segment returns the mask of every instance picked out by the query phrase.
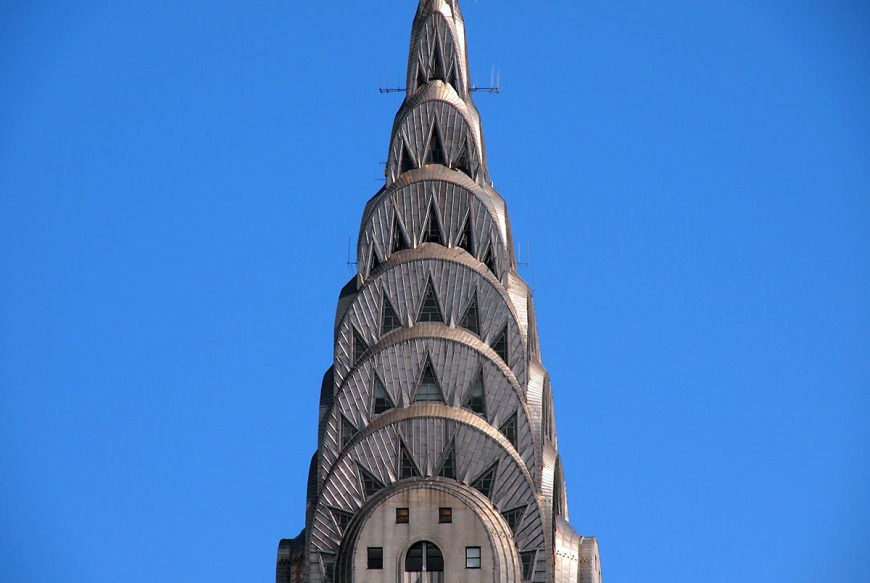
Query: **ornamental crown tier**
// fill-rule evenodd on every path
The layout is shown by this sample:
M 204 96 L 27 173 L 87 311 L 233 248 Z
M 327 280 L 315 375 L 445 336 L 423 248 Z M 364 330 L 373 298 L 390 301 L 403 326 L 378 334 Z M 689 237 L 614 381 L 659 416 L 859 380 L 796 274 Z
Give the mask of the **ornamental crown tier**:
M 278 552 L 277 583 L 451 583 L 455 582 L 522 583 L 601 583 L 597 540 L 577 534 L 568 523 L 568 507 L 561 459 L 558 452 L 550 377 L 542 365 L 531 292 L 517 271 L 506 204 L 490 183 L 480 117 L 472 98 L 463 16 L 456 0 L 421 0 L 412 27 L 405 97 L 392 126 L 385 185 L 366 205 L 358 240 L 358 272 L 340 293 L 336 317 L 334 360 L 323 380 L 319 409 L 318 448 L 309 467 L 305 530 L 295 539 L 281 541 Z

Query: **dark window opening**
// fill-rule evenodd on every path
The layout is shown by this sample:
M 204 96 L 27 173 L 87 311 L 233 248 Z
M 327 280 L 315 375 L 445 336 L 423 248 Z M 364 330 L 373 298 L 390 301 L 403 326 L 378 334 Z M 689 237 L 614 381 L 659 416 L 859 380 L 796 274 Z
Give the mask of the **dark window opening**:
M 469 254 L 474 255 L 472 224 L 471 216 L 469 210 L 469 215 L 467 216 L 456 245 L 469 253 Z
M 364 494 L 366 498 L 370 497 L 385 487 L 383 483 L 370 472 L 365 469 L 361 466 L 359 466 L 359 470 Z
M 487 497 L 491 499 L 496 476 L 497 464 L 494 464 L 480 475 L 477 479 L 472 482 L 471 486 L 479 491 Z
M 438 472 L 438 476 L 451 479 L 456 479 L 456 472 L 455 451 L 453 443 L 451 443 L 447 452 L 443 459 L 443 460 Z
M 392 253 L 408 249 L 409 245 L 401 228 L 398 215 L 394 215 L 392 238 Z
M 518 527 L 525 513 L 526 509 L 525 507 L 520 507 L 502 513 L 512 532 L 516 533 Z
M 444 561 L 443 556 L 439 548 L 431 542 L 425 541 L 421 541 L 410 547 L 406 555 L 405 564 L 405 572 L 444 572 Z
M 446 166 L 447 164 L 445 157 L 443 144 L 441 139 L 437 125 L 433 125 L 425 155 L 424 164 L 427 165 L 437 164 Z
M 335 521 L 340 533 L 344 533 L 353 518 L 353 514 L 335 508 L 331 509 L 331 513 Z
M 400 449 L 399 472 L 399 478 L 402 479 L 420 477 L 420 473 L 410 453 L 405 445 L 401 444 Z
M 422 235 L 421 241 L 443 245 L 444 244 L 439 224 L 434 201 L 429 206 L 427 222 Z
M 445 524 L 452 523 L 453 519 L 452 507 L 440 507 L 439 510 L 439 524 Z
M 409 508 L 396 508 L 396 524 L 409 524 L 410 513 L 409 512 Z
M 381 380 L 375 375 L 374 401 L 373 406 L 373 414 L 376 415 L 383 413 L 395 407 L 393 402 Z
M 480 416 L 485 417 L 486 411 L 485 398 L 483 380 L 483 374 L 482 369 L 472 382 L 463 401 L 463 407 Z
M 444 319 L 431 278 L 427 284 L 422 303 L 418 315 L 417 322 L 433 322 L 444 323 Z
M 464 173 L 470 177 L 472 177 L 470 162 L 468 154 L 468 143 L 466 138 L 463 143 L 453 165 L 453 168 Z
M 382 305 L 382 311 L 381 334 L 384 335 L 403 326 L 397 313 L 385 292 L 383 296 Z
M 477 297 L 475 293 L 465 310 L 459 324 L 463 328 L 477 335 L 480 335 L 479 319 Z
M 372 245 L 372 249 L 370 263 L 370 267 L 369 272 L 370 274 L 376 271 L 377 268 L 381 265 L 381 261 L 378 255 L 374 245 Z
M 401 160 L 400 161 L 400 174 L 403 174 L 407 172 L 416 168 L 415 164 L 414 159 L 408 148 L 407 144 L 403 144 L 403 145 L 400 151 Z
M 427 360 L 422 373 L 414 398 L 414 402 L 443 402 L 444 400 L 436 377 L 430 361 Z
M 369 347 L 367 342 L 363 338 L 359 331 L 354 328 L 353 331 L 353 360 L 354 364 L 360 361 L 363 355 L 368 351 Z
M 498 275 L 495 264 L 495 260 L 492 245 L 489 246 L 486 253 L 485 253 L 483 262 L 490 271 L 498 278 Z
M 359 430 L 343 415 L 341 417 L 341 448 L 343 449 L 347 447 L 347 446 L 355 436 Z
M 507 330 L 507 324 L 496 338 L 492 345 L 493 351 L 508 365 L 508 353 Z
M 321 562 L 323 570 L 324 578 L 327 583 L 332 583 L 334 579 L 335 555 L 323 553 L 321 553 Z
M 517 414 L 515 413 L 503 423 L 499 430 L 511 443 L 517 449 Z
M 536 551 L 520 552 L 520 556 L 523 569 L 523 576 L 524 580 L 530 581 L 534 574 L 534 569 L 536 557 Z
M 383 570 L 383 548 L 379 547 L 369 547 L 367 550 L 367 569 L 372 570 Z

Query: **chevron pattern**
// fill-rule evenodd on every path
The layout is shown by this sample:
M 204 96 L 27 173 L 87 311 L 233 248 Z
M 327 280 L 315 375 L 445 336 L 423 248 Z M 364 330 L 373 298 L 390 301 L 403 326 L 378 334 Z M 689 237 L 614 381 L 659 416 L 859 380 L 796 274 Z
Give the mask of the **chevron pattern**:
M 566 491 L 556 437 L 551 382 L 541 362 L 531 291 L 517 272 L 505 202 L 489 181 L 480 115 L 471 98 L 464 21 L 457 0 L 421 0 L 412 27 L 405 100 L 396 115 L 389 146 L 385 185 L 366 205 L 359 234 L 357 274 L 341 292 L 336 318 L 334 360 L 322 387 L 317 451 L 311 466 L 301 572 L 306 583 L 369 581 L 354 569 L 355 544 L 374 508 L 393 493 L 418 488 L 466 501 L 491 532 L 501 533 L 492 551 L 498 575 L 492 583 L 535 583 L 600 582 L 600 564 L 596 539 L 577 535 L 569 525 Z M 281 544 L 285 568 L 287 549 L 297 545 Z

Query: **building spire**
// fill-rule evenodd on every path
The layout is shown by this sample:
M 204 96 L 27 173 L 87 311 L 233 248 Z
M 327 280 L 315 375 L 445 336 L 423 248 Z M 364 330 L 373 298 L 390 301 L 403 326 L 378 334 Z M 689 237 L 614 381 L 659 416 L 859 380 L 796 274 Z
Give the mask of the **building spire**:
M 406 82 L 407 94 L 394 122 L 386 174 L 388 186 L 407 172 L 424 167 L 442 166 L 462 172 L 482 186 L 489 185 L 483 138 L 479 114 L 471 97 L 465 26 L 457 0 L 420 0 L 412 29 Z M 434 153 L 435 146 L 444 150 Z

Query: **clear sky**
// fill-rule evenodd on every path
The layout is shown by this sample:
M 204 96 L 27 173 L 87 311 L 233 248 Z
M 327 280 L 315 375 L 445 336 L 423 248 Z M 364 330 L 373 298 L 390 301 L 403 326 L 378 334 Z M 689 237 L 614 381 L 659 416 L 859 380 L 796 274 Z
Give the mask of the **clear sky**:
M 401 97 L 376 92 L 403 79 L 415 1 L 90 1 L 4 0 L 0 7 L 0 581 L 29 583 L 258 582 L 273 580 L 276 543 L 302 529 L 307 465 L 316 445 L 317 400 L 321 377 L 331 361 L 333 319 L 338 291 L 353 274 L 346 264 L 349 238 L 355 238 L 364 203 L 381 185 L 390 127 Z M 515 236 L 530 262 L 521 272 L 535 288 L 544 360 L 553 378 L 560 447 L 565 461 L 572 523 L 581 533 L 599 536 L 606 583 L 867 582 L 870 578 L 870 11 L 865 2 L 832 0 L 576 1 L 464 0 L 474 80 L 486 85 L 493 67 L 501 72 L 502 95 L 479 97 L 493 180 L 509 203 Z

